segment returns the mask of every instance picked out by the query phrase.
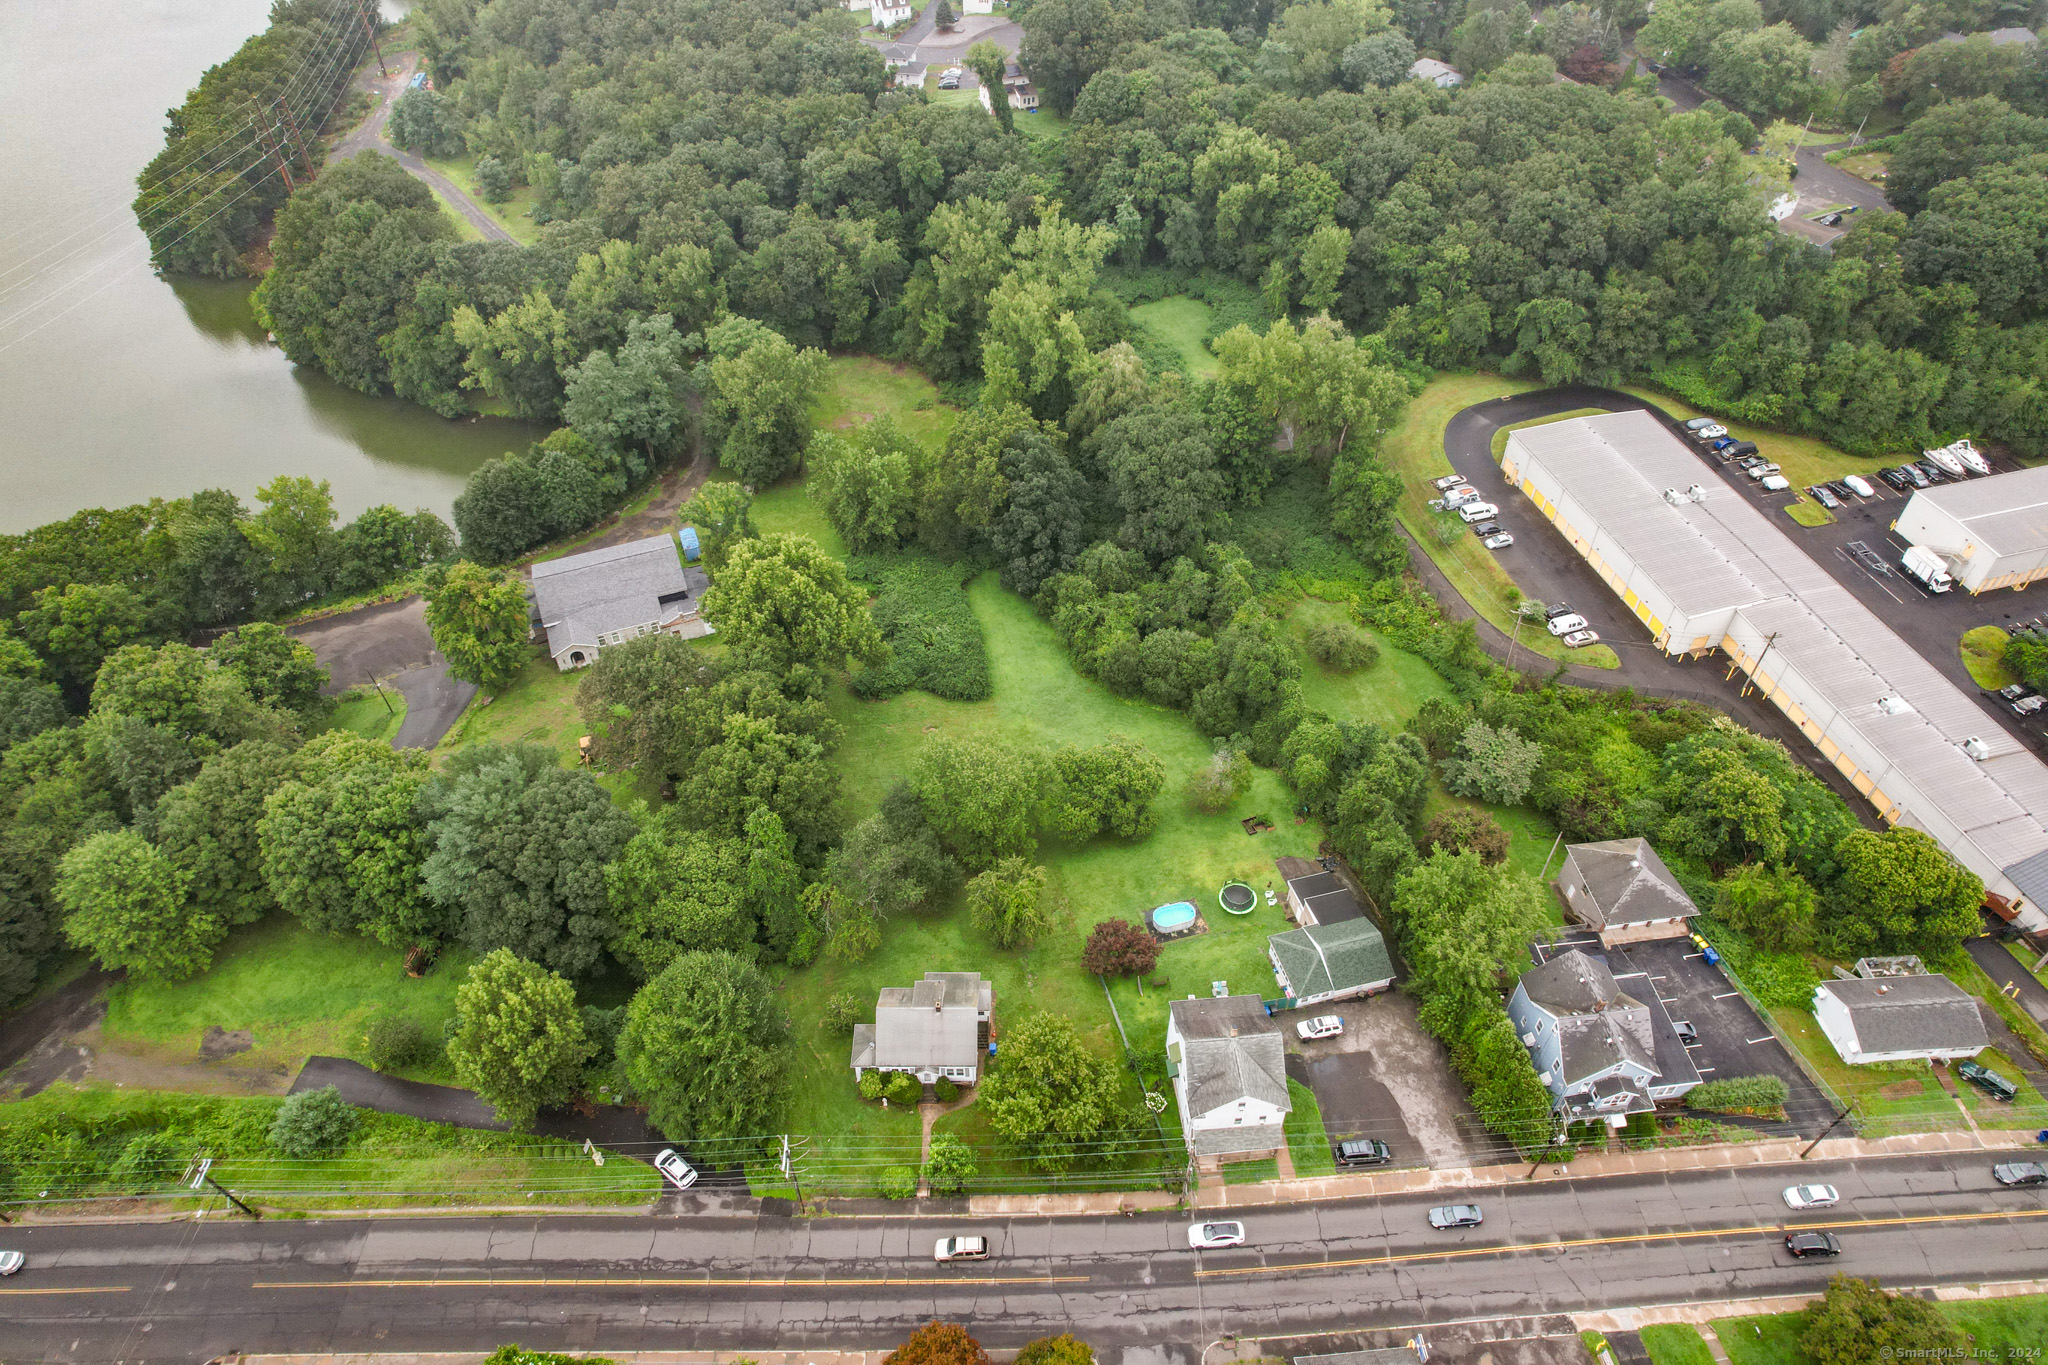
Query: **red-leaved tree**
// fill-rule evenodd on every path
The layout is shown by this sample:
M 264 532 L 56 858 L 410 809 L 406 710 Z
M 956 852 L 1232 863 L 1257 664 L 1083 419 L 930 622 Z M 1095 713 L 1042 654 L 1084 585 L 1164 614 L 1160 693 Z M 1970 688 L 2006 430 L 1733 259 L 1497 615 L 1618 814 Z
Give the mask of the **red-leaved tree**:
M 1141 975 L 1152 970 L 1159 954 L 1159 943 L 1149 932 L 1125 919 L 1114 918 L 1101 921 L 1090 934 L 1084 947 L 1083 964 L 1087 971 L 1101 975 Z

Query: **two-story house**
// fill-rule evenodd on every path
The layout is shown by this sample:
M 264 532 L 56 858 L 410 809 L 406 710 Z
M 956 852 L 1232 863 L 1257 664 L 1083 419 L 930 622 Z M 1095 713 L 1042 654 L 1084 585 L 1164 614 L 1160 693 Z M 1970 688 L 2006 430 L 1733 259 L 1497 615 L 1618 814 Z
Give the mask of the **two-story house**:
M 1260 1159 L 1274 1155 L 1286 1145 L 1283 1126 L 1291 1107 L 1285 1071 L 1285 1045 L 1280 1031 L 1257 995 L 1236 995 L 1217 998 L 1191 998 L 1170 1003 L 1166 1041 L 1168 1064 L 1188 1148 L 1202 1169 L 1215 1170 L 1223 1161 Z
M 1552 1095 L 1554 1115 L 1567 1124 L 1600 1120 L 1621 1128 L 1631 1114 L 1652 1112 L 1657 1103 L 1679 1098 L 1701 1079 L 1646 976 L 1639 977 L 1640 998 L 1625 991 L 1605 961 L 1571 948 L 1522 975 L 1507 1009 L 1541 1079 Z

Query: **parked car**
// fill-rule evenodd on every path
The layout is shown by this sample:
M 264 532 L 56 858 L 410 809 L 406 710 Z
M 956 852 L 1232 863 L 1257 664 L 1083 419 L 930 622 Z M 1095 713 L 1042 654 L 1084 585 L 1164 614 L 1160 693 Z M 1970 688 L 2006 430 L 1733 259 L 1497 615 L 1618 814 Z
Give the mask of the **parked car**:
M 1431 482 L 1431 487 L 1441 492 L 1460 485 L 1466 482 L 1465 476 L 1456 473 L 1440 477 Z
M 2023 717 L 2036 714 L 2048 705 L 2048 698 L 2037 695 L 2017 699 L 2010 704 L 2010 708 L 2015 715 Z
M 1673 1030 L 1683 1043 L 1689 1046 L 1696 1044 L 1699 1037 L 1698 1030 L 1694 1024 L 1686 1020 L 1673 1020 Z
M 1475 524 L 1471 528 L 1474 534 L 1482 539 L 1502 533 L 1503 527 L 1496 521 L 1487 521 Z
M 1782 472 L 1776 463 L 1765 461 L 1761 461 L 1747 465 L 1745 472 L 1749 478 L 1758 479 Z
M 1486 537 L 1482 542 L 1483 547 L 1492 550 L 1498 550 L 1510 546 L 1515 542 L 1512 533 L 1501 532 Z
M 938 90 L 958 90 L 960 86 L 960 76 L 953 74 L 946 74 L 941 76 L 937 86 Z
M 1754 442 L 1746 441 L 1734 441 L 1722 448 L 1722 453 L 1730 458 L 1738 458 L 1759 455 L 1759 448 Z
M 1913 487 L 1912 481 L 1902 472 L 1898 469 L 1889 467 L 1879 471 L 1879 477 L 1889 486 L 1898 491 L 1906 491 Z
M 1706 417 L 1698 417 L 1684 421 L 1683 425 L 1688 432 L 1697 432 L 1709 426 L 1715 425 L 1714 419 Z
M 1306 1042 L 1339 1036 L 1344 1032 L 1341 1017 L 1334 1015 L 1323 1015 L 1297 1022 L 1296 1029 L 1299 1038 Z
M 1546 621 L 1554 620 L 1562 616 L 1575 614 L 1568 603 L 1559 602 L 1551 605 L 1546 609 L 1544 614 Z
M 2048 1166 L 2032 1162 L 2001 1164 L 1994 1166 L 1992 1173 L 2000 1183 L 2010 1186 L 2030 1186 L 2048 1184 Z
M 1498 516 L 1499 508 L 1491 503 L 1479 502 L 1458 509 L 1459 517 L 1469 524 Z
M 1789 1234 L 1784 1238 L 1787 1252 L 1796 1258 L 1831 1257 L 1841 1255 L 1841 1245 L 1833 1235 L 1825 1232 L 1804 1232 Z
M 1375 1139 L 1347 1139 L 1336 1144 L 1334 1151 L 1336 1163 L 1341 1166 L 1369 1166 L 1386 1164 L 1391 1161 L 1391 1151 L 1387 1144 Z
M 1480 1226 L 1483 1221 L 1483 1216 L 1479 1207 L 1475 1205 L 1449 1205 L 1431 1209 L 1428 1214 L 1428 1220 L 1432 1227 L 1439 1230 L 1447 1230 Z
M 986 1260 L 990 1254 L 989 1242 L 985 1237 L 977 1236 L 941 1238 L 935 1244 L 935 1261 L 942 1263 L 958 1260 Z
M 1190 1247 L 1197 1249 L 1214 1249 L 1244 1244 L 1246 1238 L 1244 1224 L 1236 1221 L 1196 1223 L 1190 1227 L 1188 1236 Z
M 1768 492 L 1783 492 L 1790 488 L 1789 480 L 1779 473 L 1770 473 L 1763 476 L 1760 481 L 1762 488 Z
M 1783 1200 L 1787 1207 L 1796 1210 L 1835 1206 L 1839 1201 L 1839 1195 L 1835 1187 L 1823 1184 L 1790 1186 L 1783 1191 Z
M 1846 504 L 1854 494 L 1843 480 L 1832 481 L 1825 485 L 1835 496 Z
M 1915 489 L 1925 489 L 1932 485 L 1926 473 L 1916 464 L 1909 462 L 1897 467 L 1897 472 L 1907 479 Z
M 1554 618 L 1548 621 L 1546 627 L 1551 635 L 1561 637 L 1579 631 L 1586 630 L 1590 625 L 1585 618 L 1576 614 L 1572 614 Z
M 1735 467 L 1746 472 L 1765 463 L 1760 457 L 1751 455 L 1737 458 L 1732 461 Z
M 1715 453 L 1732 455 L 1736 453 L 1734 448 L 1741 444 L 1733 438 L 1724 436 L 1715 439 L 1708 443 L 1708 448 Z
M 673 1149 L 665 1148 L 655 1158 L 654 1165 L 677 1190 L 686 1190 L 697 1182 L 700 1174 L 684 1160 L 682 1156 Z
M 1948 472 L 1940 468 L 1931 462 L 1924 461 L 1914 462 L 1913 468 L 1919 470 L 1930 486 L 1951 481 L 1952 477 Z
M 0 1276 L 10 1276 L 22 1269 L 25 1263 L 25 1256 L 21 1252 L 9 1250 L 0 1250 Z
M 1848 475 L 1841 481 L 1848 489 L 1860 497 L 1867 498 L 1875 496 L 1874 489 L 1870 483 L 1859 475 Z
M 1808 490 L 1819 504 L 1824 508 L 1831 511 L 1839 509 L 1842 505 L 1841 501 L 1824 485 L 1815 485 Z
M 1587 646 L 1598 642 L 1600 638 L 1596 632 L 1590 629 L 1585 629 L 1572 632 L 1560 638 L 1562 642 L 1567 648 L 1578 648 Z
M 2036 695 L 2035 690 L 2023 682 L 2016 682 L 1997 690 L 1997 695 L 2008 703 L 2015 702 L 2027 697 Z
M 1692 430 L 1693 439 L 1704 442 L 1729 435 L 1726 428 L 1716 423 L 1710 421 L 1705 425 Z
M 1840 211 L 1824 214 L 1819 220 L 1820 225 L 1830 227 L 1837 227 L 1842 224 L 1844 216 Z
M 2005 1077 L 1975 1062 L 1963 1062 L 1957 1068 L 1957 1075 L 1993 1098 L 2009 1103 L 2017 1099 L 2017 1086 Z

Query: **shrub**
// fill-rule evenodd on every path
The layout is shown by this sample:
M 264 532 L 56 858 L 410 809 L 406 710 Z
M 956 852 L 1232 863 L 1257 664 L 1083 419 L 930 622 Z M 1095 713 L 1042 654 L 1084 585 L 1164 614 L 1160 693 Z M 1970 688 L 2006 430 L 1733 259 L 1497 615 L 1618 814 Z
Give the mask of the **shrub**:
M 884 1358 L 883 1365 L 990 1365 L 989 1355 L 961 1325 L 934 1321 L 912 1333 L 901 1346 Z
M 958 1098 L 960 1090 L 959 1086 L 949 1078 L 942 1077 L 934 1083 L 934 1092 L 938 1101 L 942 1103 L 951 1103 Z
M 1468 850 L 1476 852 L 1484 865 L 1493 866 L 1505 861 L 1509 846 L 1509 835 L 1489 814 L 1462 807 L 1451 807 L 1434 816 L 1425 828 L 1420 847 L 1423 856 L 1428 857 L 1440 849 L 1453 854 Z
M 1687 1108 L 1698 1111 L 1720 1113 L 1771 1112 L 1781 1111 L 1789 1095 L 1789 1084 L 1777 1075 L 1761 1074 L 1706 1081 L 1694 1088 L 1686 1097 Z
M 1098 923 L 1087 938 L 1083 953 L 1083 966 L 1087 971 L 1100 975 L 1142 975 L 1152 970 L 1159 956 L 1160 944 L 1148 931 L 1126 919 L 1112 918 Z
M 1337 671 L 1347 673 L 1371 668 L 1379 659 L 1379 648 L 1371 637 L 1349 623 L 1334 621 L 1320 624 L 1308 630 L 1306 641 L 1310 654 L 1325 666 Z
M 967 1181 L 976 1174 L 977 1168 L 971 1148 L 957 1136 L 937 1133 L 932 1139 L 930 1155 L 925 1168 L 925 1173 L 931 1193 L 938 1196 L 953 1197 L 965 1194 Z
M 858 560 L 853 567 L 855 574 L 878 585 L 870 613 L 890 650 L 886 660 L 857 672 L 849 684 L 856 695 L 878 700 L 915 687 L 949 700 L 978 701 L 991 695 L 991 679 L 983 631 L 963 588 L 963 569 L 919 554 L 884 560 Z
M 863 1099 L 873 1101 L 883 1098 L 886 1087 L 886 1081 L 883 1073 L 873 1070 L 867 1070 L 862 1072 L 857 1082 L 857 1091 Z
M 1049 885 L 1046 870 L 1020 857 L 1006 858 L 968 883 L 965 897 L 970 918 L 975 927 L 990 937 L 998 947 L 1007 949 L 1027 946 L 1050 928 L 1059 915 L 1060 901 L 1056 889 Z
M 1095 1365 L 1095 1355 L 1089 1346 L 1068 1334 L 1038 1339 L 1026 1345 L 1017 1355 L 1015 1365 Z
M 1186 795 L 1191 806 L 1202 814 L 1217 814 L 1228 808 L 1248 790 L 1253 777 L 1252 763 L 1243 752 L 1227 747 L 1219 750 L 1209 764 L 1191 778 L 1186 788 Z
M 821 1011 L 821 1021 L 827 1030 L 834 1033 L 850 1034 L 858 1023 L 865 1022 L 871 1017 L 871 1007 L 862 997 L 852 992 L 840 992 L 829 998 Z
M 907 1199 L 916 1197 L 919 1182 L 918 1171 L 914 1168 L 900 1165 L 886 1168 L 881 1175 L 880 1186 L 882 1196 L 891 1199 Z
M 893 1105 L 914 1105 L 922 1099 L 923 1087 L 914 1075 L 906 1072 L 896 1072 L 891 1074 L 886 1086 L 886 1096 Z
M 293 1158 L 309 1158 L 336 1150 L 346 1145 L 356 1128 L 359 1116 L 355 1108 L 342 1099 L 337 1088 L 329 1086 L 289 1096 L 279 1108 L 268 1132 L 269 1143 Z
M 371 1021 L 366 1035 L 365 1050 L 370 1064 L 375 1070 L 386 1073 L 429 1064 L 439 1049 L 438 1045 L 417 1021 L 402 1015 L 381 1014 Z

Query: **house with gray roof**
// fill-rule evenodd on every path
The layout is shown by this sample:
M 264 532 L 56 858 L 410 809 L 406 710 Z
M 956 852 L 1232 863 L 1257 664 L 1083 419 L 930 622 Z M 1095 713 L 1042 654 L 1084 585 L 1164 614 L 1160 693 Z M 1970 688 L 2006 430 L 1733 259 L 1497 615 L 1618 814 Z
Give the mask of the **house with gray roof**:
M 674 536 L 663 534 L 535 564 L 530 575 L 537 627 L 546 634 L 549 654 L 564 672 L 593 662 L 602 649 L 647 635 L 668 633 L 694 639 L 714 632 L 700 614 L 701 598 L 710 581 L 700 566 L 683 564 Z
M 1391 987 L 1395 975 L 1392 959 L 1379 928 L 1369 919 L 1362 917 L 1330 924 L 1315 924 L 1268 936 L 1269 955 L 1280 990 L 1296 1006 L 1306 1006 L 1376 994 Z
M 1284 1121 L 1291 1108 L 1285 1071 L 1285 1046 L 1280 1030 L 1257 995 L 1232 995 L 1206 999 L 1192 997 L 1170 1003 L 1166 1042 L 1168 1065 L 1189 1150 L 1203 1168 L 1212 1170 L 1222 1161 L 1262 1159 L 1285 1148 Z
M 1543 1084 L 1552 1094 L 1554 1114 L 1565 1123 L 1601 1121 L 1620 1128 L 1632 1114 L 1651 1112 L 1658 1103 L 1676 1099 L 1699 1083 L 1700 1077 L 1646 976 L 1631 973 L 1635 995 L 1624 989 L 1605 960 L 1574 948 L 1558 954 L 1521 976 L 1507 1010 Z
M 1363 909 L 1342 876 L 1314 861 L 1296 857 L 1284 857 L 1274 860 L 1285 882 L 1287 914 L 1298 925 L 1330 924 L 1364 918 Z
M 1554 882 L 1569 917 L 1597 932 L 1604 947 L 1649 939 L 1682 938 L 1689 933 L 1688 918 L 1699 912 L 1684 889 L 1645 838 L 1629 838 L 1568 846 L 1565 862 Z
M 850 1062 L 857 1081 L 864 1071 L 905 1072 L 928 1084 L 943 1078 L 965 1085 L 977 1084 L 981 1060 L 987 1053 L 991 1036 L 993 1005 L 993 984 L 973 972 L 929 972 L 911 987 L 884 987 L 879 992 L 874 1024 L 855 1025 Z
M 1990 1044 L 1978 1002 L 1943 974 L 1920 974 L 1824 981 L 1814 989 L 1814 1019 L 1844 1061 L 1853 1064 L 1912 1060 L 1951 1061 L 1972 1057 Z
M 1465 78 L 1456 68 L 1436 59 L 1424 57 L 1416 60 L 1410 67 L 1410 79 L 1427 81 L 1439 88 L 1453 88 L 1462 84 Z

